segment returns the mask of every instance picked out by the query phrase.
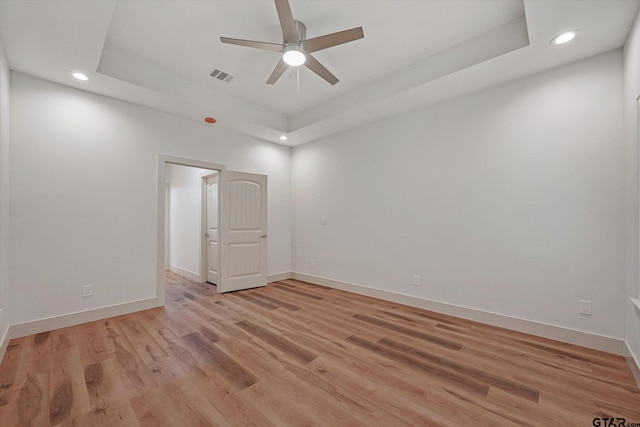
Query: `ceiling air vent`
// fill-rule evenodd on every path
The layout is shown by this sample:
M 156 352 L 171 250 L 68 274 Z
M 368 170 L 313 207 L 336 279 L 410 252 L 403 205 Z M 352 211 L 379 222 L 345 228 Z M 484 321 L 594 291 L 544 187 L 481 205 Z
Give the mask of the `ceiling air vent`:
M 225 72 L 223 72 L 217 69 L 215 69 L 210 75 L 215 78 L 219 80 L 221 80 L 228 83 L 235 77 Z

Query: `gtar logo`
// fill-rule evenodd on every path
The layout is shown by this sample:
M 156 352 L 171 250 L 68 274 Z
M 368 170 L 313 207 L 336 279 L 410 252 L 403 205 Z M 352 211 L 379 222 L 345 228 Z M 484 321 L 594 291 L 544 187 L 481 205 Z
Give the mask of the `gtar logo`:
M 599 418 L 593 418 L 593 426 L 598 427 L 627 427 L 626 420 L 623 418 L 608 418 L 603 417 Z

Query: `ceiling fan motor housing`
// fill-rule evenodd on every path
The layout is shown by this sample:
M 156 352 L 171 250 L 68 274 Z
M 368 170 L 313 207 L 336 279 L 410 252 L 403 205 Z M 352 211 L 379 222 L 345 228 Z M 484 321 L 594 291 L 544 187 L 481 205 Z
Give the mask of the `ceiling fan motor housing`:
M 295 27 L 297 31 L 299 38 L 300 42 L 306 40 L 306 28 L 305 24 L 297 20 L 294 20 Z M 285 44 L 289 41 L 286 40 L 282 40 Z

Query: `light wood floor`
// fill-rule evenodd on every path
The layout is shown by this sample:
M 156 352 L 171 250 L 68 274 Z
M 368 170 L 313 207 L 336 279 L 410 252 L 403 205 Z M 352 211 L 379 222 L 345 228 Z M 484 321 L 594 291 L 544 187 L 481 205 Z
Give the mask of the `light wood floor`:
M 214 286 L 196 283 L 169 273 L 165 307 L 12 340 L 0 368 L 0 426 L 239 426 L 243 425 L 330 426 L 591 426 L 595 417 L 625 417 L 627 424 L 640 421 L 640 393 L 622 357 L 395 304 L 290 280 L 274 283 L 262 289 L 217 295 Z

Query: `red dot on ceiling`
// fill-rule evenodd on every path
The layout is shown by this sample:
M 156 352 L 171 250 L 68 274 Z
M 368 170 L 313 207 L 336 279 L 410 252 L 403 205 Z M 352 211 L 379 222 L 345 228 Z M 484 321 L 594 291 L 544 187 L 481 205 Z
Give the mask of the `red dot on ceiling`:
M 211 117 L 206 117 L 204 120 L 205 122 L 209 124 L 213 124 L 216 123 L 217 120 L 215 118 Z

